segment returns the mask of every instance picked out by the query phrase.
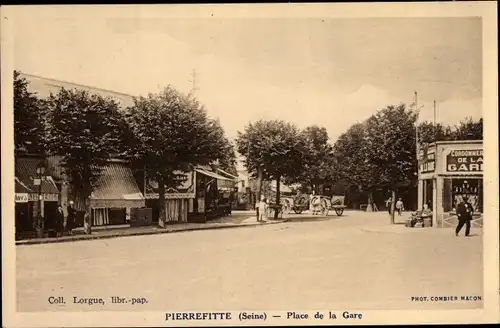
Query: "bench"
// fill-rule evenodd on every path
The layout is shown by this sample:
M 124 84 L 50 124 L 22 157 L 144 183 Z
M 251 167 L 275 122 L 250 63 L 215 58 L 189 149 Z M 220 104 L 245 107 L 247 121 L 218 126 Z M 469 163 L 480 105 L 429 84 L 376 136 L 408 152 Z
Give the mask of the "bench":
M 366 210 L 368 206 L 368 204 L 360 204 L 360 210 L 366 211 Z

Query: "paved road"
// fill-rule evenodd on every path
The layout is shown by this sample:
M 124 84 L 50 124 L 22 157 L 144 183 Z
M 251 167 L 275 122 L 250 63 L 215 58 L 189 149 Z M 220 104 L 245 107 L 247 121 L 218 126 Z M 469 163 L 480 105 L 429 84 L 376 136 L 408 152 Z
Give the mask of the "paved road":
M 456 237 L 450 229 L 406 229 L 387 226 L 388 217 L 379 213 L 347 212 L 343 217 L 331 216 L 328 220 L 304 221 L 257 227 L 146 236 L 17 247 L 17 298 L 18 311 L 63 310 L 69 311 L 126 310 L 245 310 L 388 309 L 413 309 L 476 308 L 482 306 L 482 302 L 410 302 L 410 296 L 482 296 L 482 234 L 470 238 Z M 147 299 L 147 304 L 112 304 L 109 296 L 133 297 Z M 74 297 L 104 297 L 105 305 L 72 304 Z M 47 301 L 50 296 L 64 296 L 66 305 L 52 305 Z

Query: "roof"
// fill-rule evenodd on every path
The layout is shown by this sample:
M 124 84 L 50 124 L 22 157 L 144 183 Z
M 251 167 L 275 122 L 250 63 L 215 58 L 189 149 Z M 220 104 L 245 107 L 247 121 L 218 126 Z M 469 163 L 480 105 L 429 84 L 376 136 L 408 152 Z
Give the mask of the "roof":
M 225 171 L 221 169 L 217 169 L 218 173 L 221 173 L 227 177 L 234 179 L 238 179 L 238 176 L 232 174 Z
M 36 157 L 16 157 L 15 160 L 15 176 L 23 186 L 22 188 L 26 188 L 27 190 L 31 190 L 31 192 L 38 192 L 40 187 L 34 183 L 34 179 L 38 179 L 38 175 L 36 171 L 37 166 L 41 163 L 47 168 L 47 163 L 44 158 Z M 45 194 L 58 194 L 59 191 L 53 180 L 51 176 L 51 170 L 47 169 L 44 175 L 46 178 L 42 180 L 41 188 L 41 192 Z M 18 188 L 17 183 L 16 184 L 16 188 Z
M 216 179 L 218 180 L 233 181 L 233 179 L 228 178 L 211 171 L 208 171 L 200 168 L 196 168 L 196 172 L 203 174 Z
M 136 182 L 132 172 L 125 164 L 119 163 L 110 163 L 103 168 L 101 175 L 92 194 L 92 199 L 113 200 L 121 199 L 122 200 L 142 200 L 144 198 Z
M 439 141 L 432 143 L 428 144 L 431 145 L 436 145 L 434 144 L 440 145 L 444 145 L 451 144 L 449 145 L 458 144 L 483 144 L 483 140 L 454 140 L 450 141 Z
M 16 177 L 15 178 L 15 192 L 18 193 L 31 193 L 36 192 L 29 188 Z
M 98 94 L 104 97 L 109 97 L 120 103 L 124 107 L 132 106 L 134 96 L 127 94 L 96 87 L 88 86 L 71 82 L 34 75 L 20 72 L 20 76 L 26 79 L 29 83 L 28 90 L 36 93 L 41 98 L 47 98 L 51 93 L 56 94 L 63 88 L 69 90 L 73 89 L 84 90 L 94 94 Z

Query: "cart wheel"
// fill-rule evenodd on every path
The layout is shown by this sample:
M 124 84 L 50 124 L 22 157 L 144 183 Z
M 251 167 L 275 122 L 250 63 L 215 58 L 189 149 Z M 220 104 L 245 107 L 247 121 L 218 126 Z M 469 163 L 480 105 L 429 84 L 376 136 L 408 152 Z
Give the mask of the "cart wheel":
M 339 216 L 341 216 L 342 215 L 344 210 L 342 209 L 335 209 L 336 214 Z
M 294 209 L 294 212 L 297 214 L 301 214 L 302 213 L 302 209 Z

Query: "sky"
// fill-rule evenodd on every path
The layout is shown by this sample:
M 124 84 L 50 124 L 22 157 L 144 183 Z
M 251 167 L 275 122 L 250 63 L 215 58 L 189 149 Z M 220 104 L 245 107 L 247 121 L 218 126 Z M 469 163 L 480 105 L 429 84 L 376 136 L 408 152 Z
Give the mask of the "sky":
M 54 12 L 49 15 L 17 14 L 13 21 L 15 67 L 23 72 L 136 95 L 145 95 L 169 84 L 187 93 L 193 88 L 193 70 L 196 71 L 196 93 L 211 117 L 218 117 L 230 138 L 234 138 L 248 122 L 263 119 L 282 119 L 303 127 L 314 124 L 326 127 L 332 142 L 353 124 L 364 120 L 386 105 L 410 104 L 417 90 L 422 120 L 433 120 L 433 100 L 437 102 L 437 122 L 454 125 L 467 116 L 478 119 L 482 113 L 482 26 L 480 18 L 268 18 L 143 19 L 139 16 L 103 15 L 92 17 L 73 11 L 71 15 Z

